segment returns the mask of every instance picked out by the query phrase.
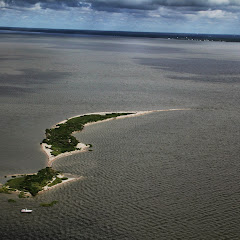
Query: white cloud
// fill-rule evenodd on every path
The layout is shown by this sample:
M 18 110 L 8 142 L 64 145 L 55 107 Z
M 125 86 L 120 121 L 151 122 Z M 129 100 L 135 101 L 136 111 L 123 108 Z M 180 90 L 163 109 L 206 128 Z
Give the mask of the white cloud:
M 4 1 L 0 1 L 0 8 L 4 8 L 8 6 L 7 5 Z
M 237 15 L 233 13 L 224 11 L 222 10 L 212 10 L 210 9 L 206 11 L 199 11 L 197 15 L 198 16 L 202 18 L 203 17 L 209 18 L 212 19 L 238 19 Z
M 208 0 L 209 3 L 213 5 L 240 5 L 240 1 L 238 0 Z
M 54 28 L 70 28 L 83 29 L 114 30 L 149 31 L 187 32 L 239 33 L 240 0 L 14 0 L 0 0 L 0 21 L 2 26 L 16 26 Z M 11 2 L 11 6 L 6 5 Z
M 30 8 L 30 10 L 41 10 L 42 8 L 41 9 L 41 4 L 40 3 L 36 3 L 33 7 Z

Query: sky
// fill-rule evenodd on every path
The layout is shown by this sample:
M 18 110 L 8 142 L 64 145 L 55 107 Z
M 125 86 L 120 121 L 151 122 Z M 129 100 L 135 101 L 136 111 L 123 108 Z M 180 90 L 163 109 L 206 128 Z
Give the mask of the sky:
M 235 34 L 240 34 L 240 0 L 81 0 L 0 0 L 0 26 L 15 27 L 51 28 L 66 29 L 78 29 L 101 30 L 130 31 L 153 32 L 196 33 Z

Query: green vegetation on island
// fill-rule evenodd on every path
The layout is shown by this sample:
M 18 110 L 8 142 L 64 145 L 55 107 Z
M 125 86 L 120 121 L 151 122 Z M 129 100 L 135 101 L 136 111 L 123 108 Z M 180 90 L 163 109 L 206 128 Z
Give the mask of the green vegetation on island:
M 43 187 L 48 185 L 55 177 L 56 179 L 59 172 L 54 170 L 50 167 L 46 167 L 46 168 L 39 170 L 37 174 L 27 175 L 21 176 L 23 177 L 18 177 L 8 180 L 4 186 L 0 189 L 0 192 L 7 193 L 9 193 L 9 191 L 13 191 L 17 190 L 21 191 L 19 195 L 19 198 L 24 198 L 25 196 L 24 192 L 29 192 L 32 196 L 36 196 L 39 191 L 43 190 Z
M 83 130 L 85 124 L 87 123 L 101 121 L 110 118 L 115 118 L 119 116 L 133 114 L 131 113 L 108 113 L 110 114 L 101 115 L 99 114 L 85 115 L 67 120 L 65 123 L 59 124 L 54 128 L 50 129 L 46 129 L 46 138 L 41 142 L 46 144 L 51 145 L 51 151 L 52 149 L 51 155 L 56 156 L 62 153 L 67 152 L 78 150 L 77 145 L 79 142 L 75 137 L 71 135 L 74 132 Z
M 26 196 L 25 197 L 25 192 L 21 191 L 18 196 L 20 198 L 25 198 Z
M 62 180 L 68 180 L 68 177 L 64 177 L 62 178 L 60 179 Z
M 5 187 L 7 186 L 2 186 L 0 189 L 0 193 L 10 194 L 11 193 L 9 189 L 10 188 Z
M 56 178 L 53 182 L 48 185 L 50 187 L 51 187 L 58 184 L 62 182 L 62 179 L 57 177 Z

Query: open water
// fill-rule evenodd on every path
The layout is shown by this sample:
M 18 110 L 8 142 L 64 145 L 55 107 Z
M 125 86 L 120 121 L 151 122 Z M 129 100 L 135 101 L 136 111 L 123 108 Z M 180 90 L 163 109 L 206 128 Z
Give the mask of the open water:
M 108 112 L 164 109 L 175 108 L 191 108 L 191 111 L 158 112 L 147 115 L 96 124 L 88 127 L 76 135 L 79 140 L 93 145 L 93 151 L 74 155 L 56 160 L 53 166 L 57 170 L 82 176 L 82 180 L 66 184 L 29 199 L 20 199 L 15 195 L 0 194 L 0 238 L 4 240 L 19 239 L 77 239 L 84 240 L 109 239 L 113 240 L 212 239 L 240 239 L 240 209 L 239 205 L 240 193 L 240 150 L 239 146 L 240 132 L 240 47 L 239 43 L 203 42 L 139 38 L 85 36 L 81 37 L 1 34 L 0 39 L 0 79 L 1 123 L 0 181 L 4 182 L 4 176 L 9 174 L 34 172 L 46 166 L 46 157 L 40 148 L 40 143 L 44 137 L 44 131 L 56 123 L 72 116 L 92 112 L 108 111 Z M 39 203 L 57 200 L 57 204 L 50 208 L 40 207 Z M 25 207 L 33 209 L 33 213 L 29 215 L 20 214 L 20 209 Z M 8 198 L 16 199 L 17 203 L 7 203 Z

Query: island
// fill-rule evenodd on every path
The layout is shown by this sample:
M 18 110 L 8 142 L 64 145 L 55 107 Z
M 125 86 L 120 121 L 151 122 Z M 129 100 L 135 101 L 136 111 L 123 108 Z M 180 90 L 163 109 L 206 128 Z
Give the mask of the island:
M 67 120 L 60 123 L 50 129 L 46 129 L 45 133 L 46 137 L 42 142 L 42 144 L 46 144 L 44 148 L 49 150 L 51 156 L 57 156 L 64 153 L 68 152 L 72 152 L 77 150 L 81 150 L 81 148 L 86 146 L 90 147 L 92 145 L 84 145 L 79 142 L 72 134 L 76 132 L 82 131 L 85 125 L 89 123 L 101 121 L 108 119 L 113 119 L 122 116 L 133 114 L 134 113 L 108 113 L 104 114 L 94 114 L 78 116 Z
M 59 123 L 51 129 L 46 129 L 45 133 L 46 137 L 41 144 L 48 153 L 49 159 L 51 156 L 55 157 L 59 155 L 64 156 L 64 153 L 71 153 L 83 150 L 79 147 L 91 147 L 91 144 L 86 145 L 78 141 L 72 134 L 79 131 L 83 130 L 84 125 L 91 123 L 107 120 L 114 119 L 118 117 L 133 114 L 131 113 L 103 113 L 99 114 L 93 114 L 78 116 L 69 119 Z M 6 182 L 0 189 L 0 193 L 4 193 L 8 194 L 12 192 L 17 192 L 20 198 L 24 198 L 26 196 L 35 196 L 41 191 L 49 189 L 56 185 L 58 185 L 61 183 L 70 181 L 82 178 L 80 177 L 68 178 L 63 175 L 60 175 L 60 172 L 53 169 L 53 168 L 49 166 L 45 168 L 40 170 L 36 174 L 32 174 L 19 176 L 13 175 L 11 179 Z
M 52 168 L 51 165 L 54 160 L 59 157 L 63 157 L 67 155 L 84 151 L 93 146 L 89 144 L 80 143 L 72 134 L 83 130 L 84 126 L 99 122 L 107 121 L 115 119 L 138 116 L 155 112 L 170 111 L 174 111 L 191 110 L 189 109 L 166 109 L 164 110 L 141 111 L 135 112 L 101 113 L 96 113 L 76 116 L 69 119 L 63 121 L 57 124 L 50 129 L 46 129 L 45 133 L 46 137 L 41 143 L 43 149 L 48 156 L 48 167 L 40 170 L 36 174 L 23 175 L 19 176 L 19 174 L 12 176 L 12 179 L 8 180 L 0 189 L 0 193 L 4 193 L 8 194 L 12 192 L 17 192 L 20 198 L 27 196 L 36 196 L 39 192 L 50 189 L 54 186 L 67 182 L 80 179 L 83 177 L 75 176 L 69 178 L 57 171 Z M 51 206 L 55 203 L 50 203 Z M 48 206 L 49 204 L 44 205 Z
M 20 198 L 25 196 L 25 193 L 29 193 L 33 196 L 36 196 L 38 192 L 42 191 L 45 187 L 51 187 L 57 184 L 63 182 L 61 181 L 69 179 L 65 177 L 61 177 L 60 172 L 55 170 L 50 167 L 46 167 L 46 168 L 40 170 L 35 174 L 28 175 L 24 175 L 19 177 L 15 177 L 7 181 L 3 186 L 1 191 L 5 193 L 9 193 L 13 191 L 15 191 L 19 193 Z

